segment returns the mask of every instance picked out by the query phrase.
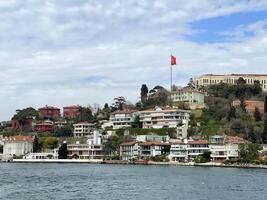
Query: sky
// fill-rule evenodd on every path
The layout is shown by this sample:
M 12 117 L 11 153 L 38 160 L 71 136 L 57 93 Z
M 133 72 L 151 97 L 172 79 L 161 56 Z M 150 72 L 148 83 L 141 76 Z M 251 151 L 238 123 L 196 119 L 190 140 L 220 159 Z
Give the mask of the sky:
M 191 77 L 195 77 L 207 73 L 223 74 L 232 73 L 267 73 L 267 0 L 261 0 L 154 0 L 25 0 L 0 0 L 0 121 L 9 120 L 16 110 L 31 106 L 37 108 L 47 105 L 53 105 L 61 108 L 67 105 L 88 105 L 112 103 L 114 97 L 123 96 L 130 102 L 134 103 L 139 100 L 141 84 L 147 84 L 150 89 L 156 85 L 169 87 L 170 81 L 170 54 L 177 56 L 177 65 L 173 69 L 173 82 L 177 85 L 186 85 Z

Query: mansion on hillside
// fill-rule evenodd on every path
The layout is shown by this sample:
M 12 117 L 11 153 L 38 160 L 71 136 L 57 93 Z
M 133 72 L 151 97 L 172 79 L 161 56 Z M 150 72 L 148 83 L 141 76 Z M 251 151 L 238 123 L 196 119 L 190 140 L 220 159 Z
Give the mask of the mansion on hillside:
M 255 83 L 255 82 L 259 82 L 263 91 L 267 91 L 267 74 L 240 74 L 220 75 L 210 74 L 207 74 L 203 75 L 199 76 L 201 77 L 194 78 L 193 83 L 198 87 L 203 86 L 207 86 L 222 83 L 232 84 L 236 84 L 238 79 L 241 77 L 242 78 L 247 82 L 245 83 L 251 85 Z

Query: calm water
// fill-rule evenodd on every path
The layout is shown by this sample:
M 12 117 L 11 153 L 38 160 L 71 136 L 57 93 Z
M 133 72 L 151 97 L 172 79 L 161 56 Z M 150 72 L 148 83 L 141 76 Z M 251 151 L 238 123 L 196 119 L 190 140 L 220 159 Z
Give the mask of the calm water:
M 267 200 L 267 170 L 247 169 L 202 168 L 198 167 L 157 166 L 137 166 L 115 165 L 72 164 L 18 164 L 0 163 L 0 199 L 11 200 L 16 199 L 21 199 L 25 200 L 34 199 L 76 200 L 89 199 L 95 200 L 106 199 L 120 199 L 124 200 L 129 199 L 156 199 L 207 200 L 218 200 L 222 199 L 227 200 L 243 200 L 247 199 L 254 200 Z

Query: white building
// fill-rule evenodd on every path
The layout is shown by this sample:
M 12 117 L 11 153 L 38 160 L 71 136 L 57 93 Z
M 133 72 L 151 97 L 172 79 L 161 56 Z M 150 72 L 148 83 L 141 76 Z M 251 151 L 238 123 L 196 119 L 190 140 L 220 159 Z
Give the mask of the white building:
M 200 76 L 201 77 L 194 78 L 194 84 L 198 87 L 203 86 L 207 86 L 221 83 L 232 84 L 236 84 L 238 79 L 241 77 L 242 78 L 246 81 L 246 84 L 253 85 L 255 81 L 260 83 L 262 90 L 267 91 L 267 74 L 238 74 L 222 75 L 207 74 Z
M 160 142 L 155 141 L 153 142 L 144 142 L 139 144 L 140 148 L 140 152 L 139 155 L 141 159 L 147 159 L 152 157 L 164 155 L 168 155 L 170 150 L 170 143 Z
M 175 128 L 180 125 L 188 123 L 190 119 L 190 111 L 177 109 L 168 107 L 164 108 L 156 107 L 156 108 L 143 111 L 139 111 L 139 116 L 144 128 L 165 128 L 163 127 L 170 128 Z
M 94 130 L 93 133 L 93 138 L 88 139 L 86 144 L 81 144 L 78 142 L 75 144 L 68 144 L 67 147 L 69 153 L 68 157 L 70 158 L 83 159 L 103 159 L 104 155 L 103 147 L 105 147 L 102 144 L 102 136 L 98 131 Z
M 139 157 L 140 147 L 138 143 L 139 142 L 133 141 L 131 142 L 125 142 L 120 145 L 120 156 L 122 160 L 130 160 L 135 159 Z
M 73 124 L 74 129 L 73 134 L 75 137 L 88 136 L 94 135 L 93 134 L 93 130 L 95 125 L 91 123 L 85 122 L 79 122 L 81 123 Z
M 199 155 L 203 154 L 205 152 L 209 151 L 209 146 L 208 141 L 204 140 L 196 140 L 192 141 L 188 141 L 187 146 L 188 160 L 194 160 L 194 158 L 195 158 Z
M 170 161 L 180 162 L 184 162 L 187 161 L 188 157 L 187 148 L 187 144 L 181 141 L 182 142 L 175 142 L 171 144 L 170 153 L 168 157 Z
M 122 111 L 118 111 L 111 113 L 109 121 L 109 124 L 112 124 L 112 127 L 115 129 L 123 128 L 128 127 L 132 126 L 131 125 L 134 121 L 136 115 L 136 111 L 129 110 L 126 110 Z
M 25 155 L 32 152 L 33 150 L 33 140 L 31 136 L 24 136 L 19 135 L 15 136 L 7 137 L 4 139 L 4 143 L 3 154 L 6 155 L 14 155 L 18 156 Z

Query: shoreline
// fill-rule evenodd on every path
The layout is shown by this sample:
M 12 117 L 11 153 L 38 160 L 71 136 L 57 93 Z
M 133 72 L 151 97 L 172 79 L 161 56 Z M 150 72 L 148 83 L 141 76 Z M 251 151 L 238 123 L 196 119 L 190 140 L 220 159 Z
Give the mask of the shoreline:
M 1 163 L 16 163 L 42 163 L 71 164 L 100 164 L 129 165 L 150 165 L 171 166 L 181 166 L 202 167 L 211 167 L 232 168 L 244 168 L 263 169 L 267 169 L 267 165 L 259 165 L 245 164 L 241 165 L 237 164 L 226 165 L 221 163 L 216 163 L 212 162 L 208 163 L 195 163 L 191 162 L 187 163 L 171 162 L 163 162 L 143 161 L 131 162 L 119 160 L 106 160 L 104 161 L 100 159 L 83 160 L 67 159 L 39 159 L 41 160 L 33 159 L 29 160 L 25 159 L 14 159 L 10 162 L 0 162 Z

